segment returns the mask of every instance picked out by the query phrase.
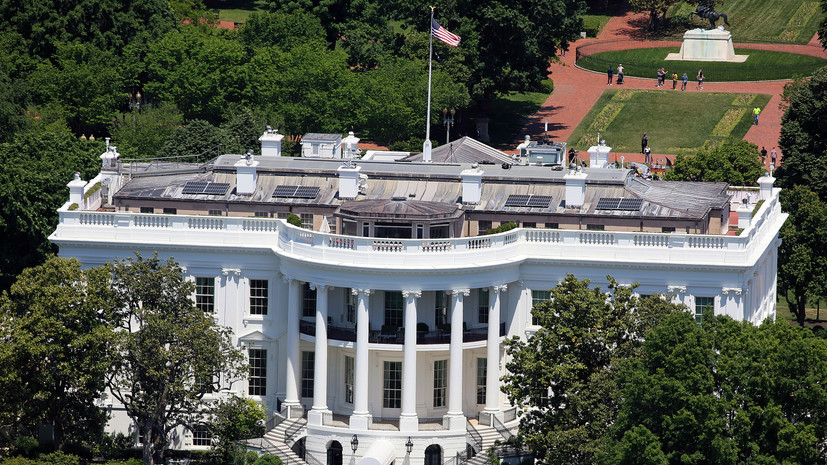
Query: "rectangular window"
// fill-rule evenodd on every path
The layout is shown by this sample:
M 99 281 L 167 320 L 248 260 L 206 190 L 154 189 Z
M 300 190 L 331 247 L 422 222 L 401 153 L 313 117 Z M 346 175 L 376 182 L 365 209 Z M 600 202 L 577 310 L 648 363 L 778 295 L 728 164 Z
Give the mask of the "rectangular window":
M 302 222 L 302 228 L 312 230 L 314 225 L 314 219 L 312 214 L 300 214 L 301 224 Z
M 352 404 L 353 402 L 354 371 L 354 358 L 352 357 L 345 356 L 345 402 Z
M 482 221 L 478 221 L 478 234 L 482 235 L 486 233 L 489 229 L 492 229 L 492 222 L 490 221 L 480 220 Z
M 269 213 L 267 212 L 258 211 L 254 212 L 254 217 L 264 218 L 268 218 L 269 217 Z
M 532 290 L 532 310 L 538 304 L 546 301 L 550 299 L 550 292 L 548 291 Z M 532 311 L 532 325 L 539 325 L 539 320 L 534 316 Z
M 434 362 L 434 381 L 433 404 L 434 408 L 446 407 L 446 397 L 447 379 L 446 375 L 447 367 L 447 360 L 438 360 Z
M 288 212 L 278 212 L 277 214 L 277 218 L 286 220 L 290 213 Z
M 250 315 L 268 315 L 268 280 L 250 279 Z
M 559 224 L 557 223 L 545 223 L 545 227 L 549 229 L 559 229 Z
M 215 308 L 215 291 L 214 278 L 208 277 L 196 277 L 196 306 L 201 310 L 205 312 L 214 312 Z
M 586 227 L 587 230 L 603 231 L 605 228 L 605 226 L 601 224 L 587 224 Z
M 401 408 L 401 368 L 402 362 L 385 361 L 384 363 L 383 408 Z
M 708 308 L 710 309 L 714 309 L 714 297 L 695 297 L 695 318 L 697 323 L 701 323 L 704 311 Z
M 193 441 L 193 446 L 212 446 L 212 435 L 208 427 L 202 424 L 203 425 L 197 425 L 192 429 Z
M 151 214 L 154 213 L 154 208 L 152 207 L 140 207 L 140 213 L 147 213 Z
M 222 216 L 223 214 L 222 210 L 215 209 L 212 209 L 208 210 L 208 215 L 211 216 Z
M 163 213 L 166 214 L 177 214 L 177 208 L 163 208 Z
M 477 389 L 476 392 L 477 404 L 486 404 L 486 394 L 487 372 L 487 358 L 478 358 L 477 368 L 476 385 Z
M 346 289 L 346 321 L 350 323 L 354 323 L 356 319 L 356 309 L 358 304 L 358 300 L 356 295 L 352 291 L 352 289 Z
M 211 393 L 215 392 L 216 384 L 215 377 L 211 375 L 200 377 L 195 377 L 195 389 L 202 392 L 207 393 Z
M 449 297 L 447 293 L 438 290 L 435 294 L 435 302 L 434 319 L 435 325 L 438 329 L 442 325 L 448 324 L 448 301 Z
M 266 396 L 267 362 L 267 351 L 262 349 L 248 349 L 248 361 L 250 369 L 248 384 L 249 382 L 248 394 L 258 396 Z
M 536 222 L 524 222 L 523 224 L 523 228 L 536 228 Z
M 303 283 L 302 317 L 314 317 L 316 310 L 316 290 L 310 288 L 309 283 Z
M 301 376 L 301 397 L 313 397 L 314 385 L 315 352 L 303 351 L 302 353 Z
M 661 227 L 662 233 L 674 233 L 676 230 L 676 228 L 674 227 Z
M 478 323 L 488 323 L 489 307 L 489 289 L 480 289 L 479 292 L 478 317 Z
M 384 325 L 390 327 L 394 327 L 398 328 L 402 326 L 403 314 L 403 297 L 401 292 L 395 291 L 387 291 L 384 293 L 385 297 L 385 310 Z

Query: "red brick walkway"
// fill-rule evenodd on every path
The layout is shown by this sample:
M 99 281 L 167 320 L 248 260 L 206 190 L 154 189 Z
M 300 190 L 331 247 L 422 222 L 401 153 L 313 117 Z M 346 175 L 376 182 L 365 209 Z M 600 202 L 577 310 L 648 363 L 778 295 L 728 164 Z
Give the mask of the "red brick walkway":
M 646 21 L 645 14 L 628 13 L 623 16 L 612 17 L 597 39 L 581 39 L 571 45 L 568 53 L 560 58 L 560 63 L 552 63 L 549 68 L 554 84 L 554 91 L 535 115 L 529 121 L 524 133 L 532 135 L 535 139 L 543 134 L 543 124 L 548 120 L 549 136 L 554 140 L 566 140 L 602 94 L 607 87 L 606 74 L 575 68 L 576 47 L 590 42 L 617 39 L 616 49 L 646 47 L 646 43 L 640 40 L 641 26 Z M 759 126 L 751 126 L 744 139 L 770 151 L 777 145 L 780 134 L 782 112 L 779 108 L 780 95 L 787 81 L 770 81 L 766 82 L 729 82 L 725 83 L 705 82 L 703 92 L 760 93 L 773 95 L 770 101 L 762 111 Z M 757 48 L 827 57 L 818 40 L 814 38 L 808 45 L 772 44 L 735 44 L 736 47 Z M 623 88 L 654 90 L 654 79 L 625 77 Z M 643 155 L 637 153 L 629 154 L 622 154 L 627 161 L 643 161 Z M 697 92 L 691 76 L 687 91 Z M 674 158 L 673 155 L 653 154 L 657 158 Z M 661 91 L 670 92 L 672 87 L 668 85 Z

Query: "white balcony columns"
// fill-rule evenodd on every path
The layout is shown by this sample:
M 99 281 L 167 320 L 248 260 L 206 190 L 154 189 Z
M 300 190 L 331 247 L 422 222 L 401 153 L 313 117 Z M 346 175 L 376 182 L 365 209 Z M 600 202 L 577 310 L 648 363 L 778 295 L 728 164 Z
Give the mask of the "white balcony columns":
M 499 340 L 500 334 L 501 307 L 502 293 L 507 290 L 507 285 L 492 286 L 489 290 L 490 299 L 489 304 L 487 350 L 486 393 L 486 404 L 485 411 L 492 415 L 499 415 L 501 420 L 502 413 L 500 409 L 499 400 L 499 382 L 500 374 L 499 370 L 500 346 Z
M 462 362 L 463 340 L 463 324 L 464 298 L 470 295 L 470 290 L 451 290 L 451 335 L 449 349 L 449 373 L 448 396 L 448 410 L 443 419 L 443 424 L 446 429 L 453 430 L 464 430 L 466 419 L 463 412 L 462 395 L 463 378 L 462 374 L 463 366 Z
M 402 391 L 401 415 L 399 421 L 400 431 L 418 431 L 418 419 L 416 411 L 416 375 L 417 305 L 417 299 L 422 296 L 420 291 L 402 291 L 405 302 L 404 327 L 405 326 L 403 356 Z
M 312 408 L 308 415 L 308 423 L 315 425 L 324 425 L 326 420 L 332 420 L 332 413 L 327 406 L 327 389 L 328 355 L 327 325 L 328 313 L 328 291 L 331 286 L 315 284 L 311 284 L 311 289 L 315 289 L 317 293 L 316 298 L 315 348 L 314 375 L 314 395 Z
M 358 296 L 357 311 L 356 338 L 356 350 L 354 388 L 354 408 L 349 423 L 350 429 L 368 430 L 373 420 L 368 408 L 369 372 L 369 353 L 368 349 L 369 337 L 369 296 L 373 291 L 369 289 L 355 289 L 351 292 Z
M 301 282 L 285 275 L 283 279 L 288 283 L 287 340 L 287 353 L 286 388 L 285 399 L 282 405 L 282 411 L 288 418 L 299 417 L 303 414 L 299 396 L 300 370 L 300 322 Z

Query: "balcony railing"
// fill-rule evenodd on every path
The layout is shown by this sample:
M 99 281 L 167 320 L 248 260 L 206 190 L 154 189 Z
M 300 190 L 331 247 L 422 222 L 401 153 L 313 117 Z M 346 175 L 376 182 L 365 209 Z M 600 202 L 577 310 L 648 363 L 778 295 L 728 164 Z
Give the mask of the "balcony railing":
M 383 334 L 379 331 L 369 331 L 369 343 L 394 344 L 404 344 L 404 328 L 395 332 Z M 428 332 L 417 332 L 417 344 L 449 344 L 451 338 L 450 333 L 442 331 L 430 331 Z M 350 342 L 356 342 L 356 330 L 352 327 L 344 327 L 328 325 L 327 330 L 328 339 Z M 472 342 L 483 341 L 487 339 L 487 327 L 465 329 L 463 333 L 463 342 Z M 300 320 L 300 333 L 315 337 L 315 321 Z M 500 322 L 499 337 L 506 336 L 506 329 L 505 322 Z

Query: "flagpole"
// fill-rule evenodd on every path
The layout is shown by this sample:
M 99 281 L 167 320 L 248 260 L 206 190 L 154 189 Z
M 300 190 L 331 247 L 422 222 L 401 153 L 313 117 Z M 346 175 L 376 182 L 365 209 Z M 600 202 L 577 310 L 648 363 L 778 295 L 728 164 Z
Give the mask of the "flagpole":
M 430 139 L 430 123 L 431 101 L 432 62 L 433 48 L 433 25 L 434 7 L 430 6 L 431 10 L 430 21 L 428 26 L 429 44 L 429 56 L 428 79 L 428 94 L 426 120 L 426 131 L 425 140 L 423 144 L 423 162 L 431 162 L 431 153 L 432 145 Z

